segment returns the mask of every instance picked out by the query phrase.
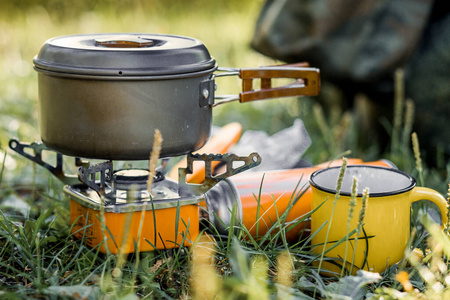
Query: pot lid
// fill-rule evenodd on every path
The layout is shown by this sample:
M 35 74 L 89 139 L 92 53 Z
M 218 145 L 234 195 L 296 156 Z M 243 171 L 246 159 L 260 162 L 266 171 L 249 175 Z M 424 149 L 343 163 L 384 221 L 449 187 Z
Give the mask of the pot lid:
M 57 37 L 47 40 L 42 47 L 39 53 L 33 60 L 35 67 L 38 71 L 48 71 L 69 74 L 113 76 L 148 76 L 182 74 L 208 70 L 216 68 L 216 62 L 210 55 L 205 45 L 200 41 L 194 38 L 171 35 L 125 33 L 126 34 L 113 33 L 111 34 L 91 34 L 73 35 Z

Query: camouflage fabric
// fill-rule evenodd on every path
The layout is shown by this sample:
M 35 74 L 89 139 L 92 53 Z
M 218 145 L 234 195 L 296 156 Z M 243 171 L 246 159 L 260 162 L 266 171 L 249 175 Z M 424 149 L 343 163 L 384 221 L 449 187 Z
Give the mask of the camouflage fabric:
M 253 48 L 265 55 L 288 62 L 308 61 L 312 66 L 320 68 L 322 79 L 333 83 L 340 87 L 349 99 L 358 93 L 364 93 L 384 110 L 392 108 L 394 84 L 393 77 L 396 68 L 405 69 L 405 95 L 415 101 L 417 114 L 415 126 L 421 141 L 433 148 L 440 142 L 450 155 L 450 129 L 450 118 L 450 15 L 445 0 L 373 0 L 366 1 L 350 0 L 267 0 L 258 19 L 252 44 Z
M 406 67 L 406 95 L 414 100 L 416 108 L 416 113 L 415 128 L 419 135 L 419 139 L 428 144 L 421 143 L 427 148 L 430 153 L 434 152 L 434 148 L 438 145 L 442 147 L 446 155 L 450 157 L 450 15 L 447 7 L 442 10 L 437 10 L 435 14 L 446 13 L 446 15 L 441 17 L 436 16 L 436 19 L 428 26 L 422 42 L 413 59 Z

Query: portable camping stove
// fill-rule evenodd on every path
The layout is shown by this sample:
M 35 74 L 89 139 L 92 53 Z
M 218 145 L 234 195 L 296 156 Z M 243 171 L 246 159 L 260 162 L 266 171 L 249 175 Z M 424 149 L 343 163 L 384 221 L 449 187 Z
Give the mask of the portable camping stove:
M 230 197 L 222 196 L 215 203 L 204 194 L 220 181 L 257 165 L 262 161 L 256 152 L 246 157 L 219 154 L 205 155 L 188 154 L 187 167 L 179 169 L 178 182 L 166 179 L 162 172 L 154 175 L 143 169 L 114 170 L 113 160 L 144 160 L 153 148 L 149 132 L 160 131 L 166 143 L 161 145 L 160 157 L 172 157 L 196 151 L 206 143 L 211 134 L 213 106 L 234 101 L 245 102 L 285 97 L 318 95 L 320 88 L 320 71 L 304 63 L 241 69 L 220 68 L 203 43 L 197 39 L 173 35 L 132 33 L 71 35 L 52 38 L 46 41 L 33 61 L 35 69 L 38 73 L 38 100 L 41 138 L 45 144 L 27 144 L 11 139 L 10 147 L 21 155 L 46 168 L 66 184 L 64 191 L 70 198 L 73 234 L 93 247 L 99 247 L 102 252 L 124 253 L 176 247 L 190 244 L 198 237 L 200 207 L 208 207 L 206 215 L 215 224 L 221 219 L 219 226 L 233 226 L 230 209 L 240 204 L 240 198 L 232 193 Z M 242 81 L 242 92 L 235 95 L 216 95 L 215 78 L 237 75 Z M 79 167 L 78 175 L 66 175 L 63 169 L 63 154 L 74 157 L 85 157 L 109 161 L 94 164 L 75 158 L 75 165 Z M 205 181 L 201 184 L 186 183 L 186 175 L 192 173 L 195 160 L 205 163 Z M 212 162 L 226 163 L 226 171 L 219 175 L 212 175 Z M 56 153 L 56 164 L 52 165 L 43 159 L 42 152 Z M 271 80 L 281 78 L 287 79 L 289 83 L 284 85 Z M 151 195 L 147 190 L 147 183 L 151 181 Z
M 64 191 L 70 199 L 70 221 L 73 225 L 72 232 L 76 238 L 84 240 L 90 247 L 100 246 L 100 252 L 129 253 L 136 251 L 148 251 L 175 248 L 181 245 L 190 246 L 199 234 L 199 224 L 200 214 L 204 217 L 213 216 L 206 211 L 208 204 L 204 194 L 217 183 L 228 177 L 242 172 L 260 164 L 262 159 L 256 152 L 246 157 L 239 157 L 233 154 L 187 154 L 187 168 L 180 168 L 178 182 L 166 178 L 161 171 L 157 171 L 153 181 L 150 196 L 147 187 L 149 169 L 128 169 L 114 170 L 112 161 L 101 162 L 93 165 L 79 158 L 75 158 L 75 165 L 79 167 L 77 176 L 66 174 L 63 170 L 63 155 L 39 143 L 26 144 L 11 138 L 9 145 L 12 150 L 44 167 L 65 184 Z M 194 161 L 202 161 L 205 165 L 205 181 L 201 184 L 190 184 L 186 182 L 186 175 L 192 173 Z M 224 173 L 213 176 L 211 164 L 216 161 L 224 163 L 227 167 Z M 43 160 L 43 151 L 56 153 L 56 167 Z

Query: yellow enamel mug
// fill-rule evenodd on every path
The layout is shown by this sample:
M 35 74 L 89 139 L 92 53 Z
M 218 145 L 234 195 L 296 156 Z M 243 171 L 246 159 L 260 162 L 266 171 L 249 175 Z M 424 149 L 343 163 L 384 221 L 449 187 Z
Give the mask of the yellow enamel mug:
M 362 190 L 368 187 L 369 193 L 362 230 L 357 239 L 354 234 L 333 249 L 325 253 L 325 257 L 332 260 L 324 260 L 322 264 L 322 270 L 340 273 L 345 260 L 347 270 L 352 269 L 355 274 L 358 268 L 375 272 L 382 272 L 388 267 L 400 261 L 410 238 L 410 214 L 412 202 L 423 200 L 429 200 L 436 204 L 440 211 L 443 223 L 447 222 L 447 204 L 445 199 L 437 192 L 429 188 L 417 187 L 414 178 L 404 172 L 394 169 L 375 166 L 355 165 L 357 166 L 347 166 L 340 191 L 340 196 L 335 204 L 333 218 L 332 213 L 335 200 L 336 188 L 340 167 L 329 168 L 316 171 L 310 177 L 310 183 L 312 190 L 312 209 L 319 207 L 311 216 L 311 232 L 316 234 L 312 239 L 313 251 L 321 255 L 329 226 L 330 226 L 325 249 L 329 249 L 335 246 L 335 243 L 346 236 L 348 230 L 349 208 L 353 177 L 357 178 L 357 201 L 350 224 L 350 232 L 356 228 L 362 206 Z M 353 268 L 349 265 L 354 261 Z M 346 243 L 348 243 L 346 256 Z

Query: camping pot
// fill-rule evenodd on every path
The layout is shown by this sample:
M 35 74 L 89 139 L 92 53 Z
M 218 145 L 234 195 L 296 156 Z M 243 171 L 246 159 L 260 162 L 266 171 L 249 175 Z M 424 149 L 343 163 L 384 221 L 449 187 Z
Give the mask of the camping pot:
M 93 34 L 56 37 L 45 42 L 39 53 L 34 59 L 34 66 L 38 73 L 40 129 L 42 141 L 48 147 L 66 155 L 89 158 L 116 160 L 146 160 L 152 148 L 154 130 L 159 129 L 164 139 L 160 157 L 178 156 L 197 150 L 203 146 L 210 136 L 213 106 L 235 100 L 243 102 L 279 97 L 303 95 L 317 95 L 320 88 L 319 70 L 304 64 L 262 67 L 251 69 L 220 69 L 204 44 L 196 39 L 182 36 L 132 33 L 128 34 Z M 234 74 L 242 79 L 242 93 L 232 96 L 215 96 L 215 78 Z M 286 86 L 272 87 L 271 78 L 289 78 L 293 81 Z M 253 79 L 260 79 L 261 87 L 253 88 Z

